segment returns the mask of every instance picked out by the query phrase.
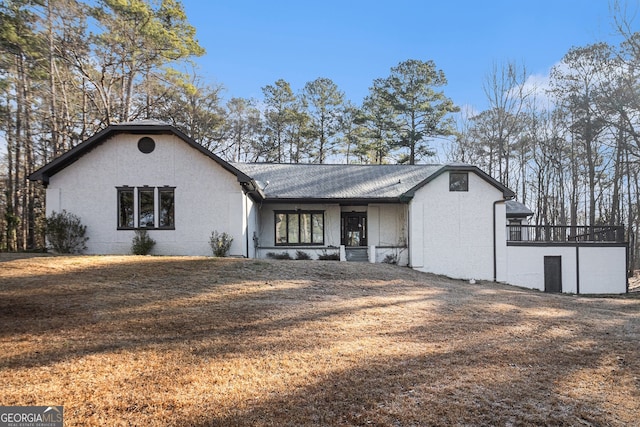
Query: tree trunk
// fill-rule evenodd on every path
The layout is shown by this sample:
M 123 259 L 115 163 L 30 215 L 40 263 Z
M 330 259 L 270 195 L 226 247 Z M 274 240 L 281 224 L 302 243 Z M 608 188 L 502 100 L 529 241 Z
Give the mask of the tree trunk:
M 624 133 L 621 127 L 619 127 L 616 140 L 614 168 L 613 187 L 613 191 L 610 210 L 611 210 L 610 220 L 609 224 L 614 226 L 620 224 L 620 188 L 622 176 L 622 172 L 623 162 L 622 153 L 624 142 Z
M 577 157 L 574 146 L 573 142 L 572 140 L 571 149 L 571 185 L 570 208 L 570 219 L 572 228 L 577 226 L 578 220 L 578 194 L 579 176 L 579 172 L 577 162 Z
M 15 222 L 14 241 L 13 246 L 15 251 L 21 249 L 20 240 L 19 220 L 21 216 L 21 202 L 20 195 L 23 189 L 22 187 L 23 177 L 21 174 L 23 167 L 22 163 L 23 127 L 24 94 L 21 88 L 21 83 L 23 79 L 24 69 L 24 60 L 21 54 L 15 56 L 16 62 L 17 77 L 16 84 L 16 109 L 15 132 L 14 167 L 13 206 L 13 213 Z
M 22 245 L 23 249 L 34 249 L 35 219 L 33 210 L 34 206 L 34 202 L 33 183 L 26 178 L 34 171 L 34 160 L 33 139 L 31 123 L 31 105 L 33 105 L 31 86 L 30 81 L 24 73 L 22 87 L 24 94 L 24 109 L 25 127 L 24 152 L 25 156 L 24 169 L 24 190 L 22 200 L 23 213 L 22 220 L 23 230 L 22 234 L 23 238 Z
M 49 94 L 50 98 L 49 103 L 50 114 L 49 123 L 51 135 L 52 157 L 55 158 L 63 151 L 60 142 L 60 137 L 58 127 L 58 121 L 56 104 L 57 96 L 56 83 L 55 78 L 56 74 L 55 65 L 55 57 L 54 53 L 55 49 L 55 45 L 53 31 L 53 22 L 51 1 L 47 1 L 47 22 L 48 50 L 49 72 Z

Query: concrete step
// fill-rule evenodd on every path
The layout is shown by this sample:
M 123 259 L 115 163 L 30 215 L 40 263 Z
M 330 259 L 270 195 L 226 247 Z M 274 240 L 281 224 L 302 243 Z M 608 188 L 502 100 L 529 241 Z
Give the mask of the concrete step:
M 368 252 L 368 248 L 346 248 L 346 260 L 350 262 L 369 262 Z

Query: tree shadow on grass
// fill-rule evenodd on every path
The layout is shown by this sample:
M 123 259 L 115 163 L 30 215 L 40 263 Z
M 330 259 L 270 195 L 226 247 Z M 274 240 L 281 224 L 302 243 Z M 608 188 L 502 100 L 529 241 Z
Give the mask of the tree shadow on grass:
M 0 366 L 7 370 L 39 367 L 110 352 L 177 352 L 188 362 L 204 369 L 232 358 L 260 365 L 262 355 L 286 360 L 293 353 L 304 358 L 307 385 L 298 383 L 284 389 L 265 385 L 264 392 L 252 397 L 237 389 L 238 407 L 220 407 L 205 395 L 193 407 L 184 407 L 169 424 L 179 425 L 447 425 L 624 424 L 625 416 L 614 404 L 607 403 L 612 389 L 625 387 L 638 372 L 638 306 L 637 302 L 549 295 L 493 284 L 473 285 L 390 266 L 349 266 L 338 263 L 296 262 L 231 261 L 154 259 L 148 262 L 153 274 L 141 276 L 139 260 L 82 268 L 51 275 L 24 275 L 1 284 L 0 316 L 2 340 L 45 338 L 22 351 L 0 357 Z M 355 349 L 347 357 L 331 350 L 349 340 L 378 348 L 363 348 L 362 358 Z M 596 369 L 606 386 L 592 385 L 578 386 L 581 371 Z M 323 370 L 313 364 L 314 354 L 332 357 L 336 365 Z M 150 424 L 163 408 L 156 408 L 134 420 L 133 424 Z M 624 361 L 617 373 L 600 369 L 603 365 L 616 367 Z M 407 351 L 392 348 L 406 343 Z
M 26 273 L 4 279 L 0 288 L 0 338 L 25 340 L 40 337 L 32 348 L 0 358 L 0 367 L 32 367 L 113 350 L 202 340 L 208 337 L 222 337 L 228 340 L 224 347 L 216 350 L 221 353 L 245 350 L 245 337 L 285 330 L 299 324 L 342 316 L 353 311 L 396 304 L 396 302 L 360 302 L 362 298 L 381 296 L 398 292 L 402 284 L 387 287 L 381 272 L 358 271 L 356 280 L 351 271 L 336 263 L 329 272 L 321 262 L 265 262 L 261 261 L 159 258 L 125 258 L 113 263 L 72 267 L 43 274 Z M 392 279 L 398 276 L 385 270 L 383 274 Z M 317 308 L 328 301 L 342 303 Z M 358 301 L 356 305 L 344 304 L 348 300 Z
M 548 360 L 547 342 L 523 352 L 509 347 L 488 350 L 484 339 L 461 342 L 448 351 L 401 357 L 380 357 L 348 369 L 338 369 L 320 378 L 310 378 L 309 384 L 278 392 L 266 391 L 261 398 L 245 402 L 237 409 L 208 407 L 205 413 L 192 414 L 176 421 L 176 425 L 205 426 L 251 426 L 378 425 L 382 426 L 463 425 L 627 425 L 634 422 L 634 414 L 640 407 L 637 403 L 632 404 L 636 411 L 627 411 L 624 405 L 616 406 L 606 392 L 598 395 L 593 389 L 576 389 L 571 377 L 601 364 L 610 354 L 607 350 L 585 351 L 578 348 L 563 351 L 559 368 L 548 369 L 554 361 Z
M 383 356 L 363 359 L 361 363 L 347 369 L 337 369 L 320 378 L 310 378 L 309 384 L 274 393 L 270 392 L 238 409 L 226 409 L 222 414 L 214 408 L 207 414 L 198 414 L 179 421 L 178 425 L 218 426 L 307 425 L 633 425 L 640 406 L 630 395 L 640 390 L 637 340 L 640 334 L 637 305 L 618 306 L 607 301 L 593 301 L 557 296 L 547 299 L 545 295 L 523 295 L 516 301 L 495 294 L 487 301 L 485 289 L 477 288 L 468 291 L 477 301 L 437 305 L 436 310 L 443 319 L 432 319 L 392 334 L 386 345 L 408 341 L 424 347 L 420 354 L 410 351 L 406 356 Z M 420 301 L 406 299 L 405 304 L 410 306 Z M 591 308 L 588 319 L 581 308 Z M 468 317 L 456 316 L 465 311 Z M 628 396 L 629 400 L 623 401 L 620 396 Z

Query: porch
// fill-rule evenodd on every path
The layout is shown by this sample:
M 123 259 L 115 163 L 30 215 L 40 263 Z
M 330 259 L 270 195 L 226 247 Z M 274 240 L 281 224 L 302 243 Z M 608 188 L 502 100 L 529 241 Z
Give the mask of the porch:
M 531 225 L 509 224 L 507 227 L 507 242 L 522 242 L 533 243 L 537 242 L 548 243 L 574 243 L 578 242 L 591 243 L 625 243 L 625 235 L 623 226 L 556 226 L 542 225 L 544 226 Z
M 337 203 L 264 203 L 256 213 L 256 231 L 253 238 L 255 258 L 284 257 L 295 259 L 339 259 L 343 261 L 366 262 L 387 262 L 402 265 L 408 265 L 407 205 L 397 203 L 341 204 Z
M 506 279 L 508 283 L 548 292 L 559 292 L 581 294 L 618 294 L 627 292 L 627 245 L 623 226 L 539 226 L 508 224 L 506 234 Z

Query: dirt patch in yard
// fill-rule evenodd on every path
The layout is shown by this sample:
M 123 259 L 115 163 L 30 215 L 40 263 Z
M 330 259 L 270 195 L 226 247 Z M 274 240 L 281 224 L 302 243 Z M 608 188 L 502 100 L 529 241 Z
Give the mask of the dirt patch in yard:
M 121 257 L 37 257 L 21 259 L 0 258 L 0 377 L 2 381 L 2 405 L 65 405 L 65 426 L 98 425 L 193 426 L 410 425 L 637 425 L 640 410 L 640 300 L 637 295 L 603 298 L 546 294 L 492 283 L 471 284 L 388 265 L 311 261 L 289 261 L 125 256 Z

